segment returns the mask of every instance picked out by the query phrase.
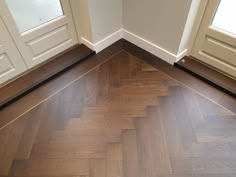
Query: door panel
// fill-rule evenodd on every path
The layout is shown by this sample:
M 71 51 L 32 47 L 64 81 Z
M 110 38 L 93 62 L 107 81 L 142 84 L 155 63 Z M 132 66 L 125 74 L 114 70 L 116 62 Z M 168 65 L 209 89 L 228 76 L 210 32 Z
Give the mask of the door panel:
M 63 26 L 55 30 L 37 38 L 36 38 L 29 42 L 27 44 L 32 51 L 34 56 L 37 56 L 46 51 L 49 49 L 50 51 L 50 49 L 63 43 L 68 40 L 70 40 L 70 36 L 68 32 L 68 30 L 66 26 Z
M 220 41 L 210 37 L 206 37 L 206 41 L 205 39 L 202 49 L 202 51 L 203 51 L 207 54 L 219 59 L 220 61 L 223 57 L 224 60 L 222 61 L 225 62 L 234 66 L 236 66 L 236 61 L 234 57 L 236 52 L 235 48 L 228 44 L 224 43 L 223 43 Z
M 27 69 L 25 64 L 24 63 L 22 58 L 19 53 L 17 49 L 5 26 L 1 18 L 0 19 L 0 84 L 1 84 L 6 81 L 21 73 Z
M 231 26 L 227 27 L 225 23 L 220 26 L 223 28 L 215 27 L 220 25 L 219 14 L 218 10 L 222 11 L 221 4 L 221 0 L 208 0 L 208 2 L 204 16 L 193 47 L 191 55 L 205 63 L 212 66 L 217 69 L 222 71 L 227 74 L 232 75 L 230 76 L 236 77 L 236 34 L 228 31 L 233 28 Z M 234 23 L 236 26 L 236 21 L 234 20 L 230 23 Z M 214 18 L 218 18 L 215 21 Z M 224 20 L 229 20 L 228 18 Z
M 0 13 L 5 21 L 10 22 L 6 24 L 13 38 L 28 67 L 30 68 L 52 57 L 61 52 L 74 45 L 78 42 L 71 12 L 70 5 L 68 0 L 62 0 L 61 3 L 63 10 L 63 14 L 54 19 L 45 22 L 29 30 L 22 33 L 14 20 L 13 16 L 10 10 L 5 1 L 1 1 L 0 8 Z M 44 4 L 48 0 L 43 0 L 39 1 L 35 0 L 30 0 L 37 2 Z M 21 3 L 30 1 L 29 0 L 25 0 L 20 2 Z M 22 8 L 21 11 L 25 11 Z

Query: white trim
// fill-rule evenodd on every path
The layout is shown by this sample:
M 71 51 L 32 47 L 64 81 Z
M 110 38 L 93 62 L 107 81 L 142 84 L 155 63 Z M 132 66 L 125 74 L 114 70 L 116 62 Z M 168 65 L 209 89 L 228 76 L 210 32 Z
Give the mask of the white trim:
M 182 59 L 182 58 L 188 54 L 188 49 L 186 49 L 184 50 L 176 56 L 176 58 L 175 62 L 177 62 Z
M 121 39 L 122 39 L 123 35 L 123 30 L 121 29 L 115 32 L 103 39 L 96 43 L 95 42 L 94 48 L 96 52 L 97 53 L 101 51 L 114 43 Z
M 179 55 L 176 55 L 159 46 L 158 46 L 155 44 L 142 38 L 141 37 L 126 30 L 123 30 L 123 35 L 124 39 L 136 45 L 149 52 L 163 60 L 173 65 L 176 60 L 180 57 L 185 54 L 186 51 L 181 52 Z
M 206 10 L 206 7 L 209 1 L 210 0 L 205 0 L 207 1 L 200 1 L 198 6 L 198 10 L 197 10 L 195 19 L 193 25 L 192 31 L 189 39 L 188 50 L 189 48 L 187 55 L 189 55 L 193 54 L 193 48 L 195 41 L 197 37 L 197 34 L 200 28 L 202 20 L 203 20 L 204 14 Z
M 119 40 L 122 39 L 123 35 L 123 30 L 121 29 L 117 31 L 106 37 L 98 42 L 94 44 L 85 38 L 83 37 L 81 37 L 81 42 L 88 47 L 93 50 L 97 53 L 101 51 L 114 43 Z
M 92 50 L 94 50 L 94 44 L 85 38 L 83 37 L 82 36 L 80 40 L 81 42 L 82 43 Z
M 128 41 L 136 45 L 149 52 L 172 65 L 176 62 L 182 58 L 187 54 L 188 50 L 186 49 L 177 55 L 174 54 L 170 52 L 165 49 L 160 47 L 155 44 L 132 33 L 126 30 L 122 29 L 121 29 L 110 35 L 98 42 L 94 44 L 85 38 L 83 37 L 81 37 L 81 42 L 91 49 L 95 51 L 97 53 L 101 51 L 107 47 L 111 45 L 115 42 L 123 38 Z

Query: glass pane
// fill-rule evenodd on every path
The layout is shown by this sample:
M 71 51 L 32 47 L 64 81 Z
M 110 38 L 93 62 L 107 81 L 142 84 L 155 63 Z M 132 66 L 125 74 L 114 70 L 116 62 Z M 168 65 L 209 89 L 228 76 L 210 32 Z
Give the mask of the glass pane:
M 20 32 L 24 32 L 45 23 L 58 17 L 63 15 L 63 11 L 61 5 L 60 0 L 6 0 L 6 2 L 11 13 L 17 25 Z
M 236 0 L 221 0 L 217 11 L 213 21 L 212 26 L 216 27 L 231 33 L 236 34 Z

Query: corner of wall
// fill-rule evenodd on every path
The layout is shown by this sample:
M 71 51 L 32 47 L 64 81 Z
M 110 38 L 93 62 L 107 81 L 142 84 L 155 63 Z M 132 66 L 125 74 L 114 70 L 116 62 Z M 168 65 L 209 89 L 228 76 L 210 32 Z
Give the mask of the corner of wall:
M 181 39 L 180 37 L 179 45 L 176 53 L 171 52 L 165 48 L 162 47 L 157 44 L 150 41 L 132 32 L 121 28 L 125 27 L 124 20 L 124 1 L 118 2 L 117 1 L 110 4 L 105 0 L 104 1 L 105 5 L 99 4 L 98 9 L 96 3 L 91 6 L 87 0 L 87 4 L 82 4 L 88 10 L 84 10 L 85 16 L 88 20 L 89 25 L 87 25 L 87 36 L 82 33 L 81 38 L 81 42 L 83 43 L 93 50 L 99 52 L 110 45 L 122 38 L 140 47 L 156 56 L 169 63 L 173 65 L 177 61 L 186 55 L 187 55 L 190 49 L 191 37 L 195 34 L 197 30 L 195 30 L 194 25 L 195 20 L 198 9 L 198 3 L 202 2 L 199 0 L 192 0 L 189 9 L 188 16 L 186 18 L 186 22 L 183 28 L 183 33 Z M 113 9 L 117 3 L 121 6 L 122 12 L 115 12 L 117 13 L 115 17 L 103 18 L 110 14 L 102 13 L 109 8 L 109 11 L 106 13 L 113 13 Z M 117 21 L 117 23 L 122 23 L 117 26 L 113 25 L 113 21 Z M 107 23 L 112 21 L 112 23 L 107 24 Z M 111 29 L 104 29 L 104 27 Z
M 119 30 L 109 35 L 103 39 L 97 42 L 98 43 L 93 43 L 86 39 L 87 38 L 81 37 L 81 42 L 88 47 L 93 50 L 97 53 L 98 53 L 109 46 L 121 39 L 123 38 L 123 33 L 122 29 Z
M 90 17 L 92 29 L 93 37 L 93 42 L 96 43 L 104 39 L 113 33 L 117 31 L 122 28 L 122 1 L 120 0 L 111 0 L 113 1 L 107 0 L 96 1 L 92 0 L 88 0 L 88 6 Z
M 128 41 L 147 51 L 156 56 L 172 65 L 173 65 L 175 61 L 178 56 L 155 44 L 139 36 L 124 29 L 123 32 L 123 38 Z

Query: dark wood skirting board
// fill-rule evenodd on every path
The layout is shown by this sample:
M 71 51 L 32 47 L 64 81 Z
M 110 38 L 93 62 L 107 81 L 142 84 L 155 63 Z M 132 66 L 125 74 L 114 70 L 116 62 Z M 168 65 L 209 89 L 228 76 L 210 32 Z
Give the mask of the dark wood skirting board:
M 86 45 L 81 44 L 66 51 L 66 53 L 64 52 L 58 55 L 48 62 L 35 69 L 4 86 L 0 89 L 0 96 L 1 94 L 0 103 L 0 110 L 4 109 L 4 108 L 38 88 L 46 83 L 51 80 L 57 77 L 63 73 L 67 71 L 82 61 L 86 59 L 95 54 L 95 52 L 85 46 Z
M 236 98 L 236 80 L 225 75 L 203 64 L 199 62 L 195 59 L 191 57 L 185 56 L 185 57 L 176 63 L 175 62 L 175 66 L 193 75 L 215 87 Z

